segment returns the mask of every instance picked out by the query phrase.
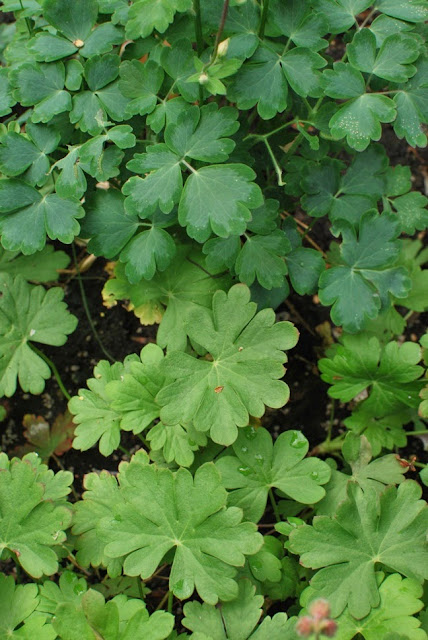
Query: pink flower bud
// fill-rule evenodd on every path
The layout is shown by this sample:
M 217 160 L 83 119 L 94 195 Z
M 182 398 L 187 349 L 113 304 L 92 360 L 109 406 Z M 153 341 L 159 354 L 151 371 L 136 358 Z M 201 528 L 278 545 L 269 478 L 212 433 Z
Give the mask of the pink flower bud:
M 331 637 L 330 638 L 335 636 L 337 631 L 337 626 L 336 622 L 330 619 L 325 621 L 322 626 L 322 634 L 327 637 Z
M 308 616 L 302 616 L 298 621 L 296 625 L 296 630 L 299 636 L 304 637 L 308 637 L 312 634 L 313 630 L 313 624 L 312 619 Z
M 322 599 L 318 599 L 313 601 L 309 607 L 309 612 L 312 617 L 316 620 L 320 620 L 329 617 L 330 611 L 330 606 L 327 600 Z

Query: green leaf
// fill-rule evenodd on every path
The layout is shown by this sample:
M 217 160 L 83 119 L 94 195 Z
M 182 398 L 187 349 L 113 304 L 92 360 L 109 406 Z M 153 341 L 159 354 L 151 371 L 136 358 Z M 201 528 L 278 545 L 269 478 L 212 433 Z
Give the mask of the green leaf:
M 366 93 L 352 100 L 347 102 L 334 114 L 329 123 L 331 133 L 334 138 L 339 140 L 346 137 L 347 144 L 358 151 L 362 151 L 367 148 L 371 140 L 379 140 L 382 133 L 381 123 L 388 123 L 393 121 L 396 116 L 396 108 L 394 102 L 385 95 L 371 94 Z
M 69 151 L 67 155 L 53 165 L 53 168 L 62 169 L 55 183 L 55 189 L 57 194 L 62 198 L 73 198 L 80 199 L 86 191 L 87 183 L 85 175 L 79 163 L 79 157 L 80 145 L 73 147 L 69 147 Z
M 377 0 L 375 4 L 377 9 L 390 16 L 410 22 L 424 22 L 428 17 L 428 9 L 424 0 L 409 0 L 404 4 L 398 0 Z
M 74 0 L 72 4 L 65 0 L 45 0 L 43 6 L 44 12 L 44 16 L 48 22 L 67 37 L 71 41 L 80 40 L 84 42 L 89 35 L 96 21 L 98 14 L 98 8 L 96 0 Z
M 405 82 L 416 73 L 416 67 L 412 64 L 419 56 L 420 48 L 418 42 L 411 36 L 399 33 L 388 36 L 384 41 L 377 54 L 376 37 L 370 29 L 366 28 L 359 31 L 355 34 L 351 43 L 347 48 L 349 61 L 355 68 L 366 73 L 373 74 L 379 77 L 395 83 Z
M 327 41 L 321 37 L 328 33 L 327 15 L 313 13 L 310 8 L 302 3 L 297 4 L 292 0 L 274 0 L 269 7 L 270 33 L 272 35 L 271 31 L 275 30 L 275 35 L 284 35 L 291 39 L 296 46 L 306 47 L 314 51 L 327 47 Z
M 73 332 L 77 324 L 77 319 L 69 313 L 63 300 L 63 293 L 61 287 L 55 287 L 47 291 L 41 286 L 30 286 L 20 275 L 13 279 L 8 273 L 1 273 L 0 289 L 2 294 L 0 302 L 0 393 L 9 397 L 15 393 L 18 378 L 22 389 L 36 395 L 44 390 L 44 381 L 50 377 L 51 372 L 45 361 L 33 351 L 28 343 L 34 342 L 61 347 L 66 341 L 67 335 Z
M 325 489 L 319 485 L 326 484 L 330 478 L 330 469 L 328 465 L 316 458 L 308 458 L 304 459 L 309 449 L 309 443 L 300 431 L 288 431 L 281 434 L 273 444 L 269 432 L 262 428 L 247 427 L 239 433 L 237 440 L 233 445 L 234 456 L 226 455 L 215 463 L 221 474 L 223 484 L 229 491 L 228 504 L 242 508 L 247 519 L 257 522 L 261 519 L 265 510 L 269 491 L 273 488 L 279 489 L 281 493 L 303 504 L 313 504 L 325 497 Z
M 65 269 L 68 265 L 70 260 L 66 253 L 62 251 L 55 251 L 53 245 L 46 245 L 42 250 L 30 256 L 25 256 L 17 252 L 9 252 L 0 247 L 0 271 L 5 272 L 13 276 L 21 275 L 26 280 L 40 283 L 58 280 L 58 270 Z
M 380 454 L 383 448 L 391 450 L 400 447 L 405 447 L 407 442 L 406 433 L 403 428 L 403 425 L 409 422 L 414 414 L 413 410 L 407 407 L 399 411 L 395 411 L 394 414 L 379 418 L 373 417 L 370 409 L 366 412 L 364 408 L 355 410 L 351 416 L 346 418 L 344 422 L 347 428 L 358 434 L 363 434 L 367 439 L 371 446 L 373 455 L 376 456 Z
M 0 68 L 0 116 L 8 115 L 12 111 L 11 107 L 15 105 L 16 101 L 12 94 L 12 88 L 9 81 L 8 72 L 7 68 Z
M 195 587 L 200 597 L 210 604 L 216 604 L 219 598 L 229 601 L 238 595 L 238 584 L 234 581 L 235 567 L 243 564 L 246 555 L 254 554 L 261 546 L 262 538 L 252 523 L 241 523 L 242 512 L 235 508 L 225 508 L 227 493 L 221 485 L 220 474 L 212 463 L 207 463 L 198 468 L 193 479 L 189 471 L 180 468 L 175 474 L 167 469 L 149 465 L 129 468 L 124 485 L 119 490 L 121 501 L 117 518 L 105 518 L 100 522 L 99 530 L 108 542 L 104 551 L 109 557 L 124 558 L 123 570 L 126 575 L 141 575 L 143 579 L 152 575 L 166 553 L 172 549 L 174 553 L 169 581 L 170 588 L 179 599 L 191 597 Z
M 203 242 L 208 239 L 212 231 L 221 237 L 227 237 L 231 235 L 240 235 L 245 231 L 247 223 L 251 218 L 250 210 L 261 206 L 263 202 L 262 193 L 259 186 L 254 183 L 255 173 L 249 166 L 241 164 L 228 164 L 207 166 L 192 172 L 185 185 L 179 205 L 179 221 L 181 225 L 187 227 L 187 234 L 198 242 Z
M 357 98 L 365 93 L 365 83 L 362 74 L 358 71 L 349 63 L 339 61 L 333 63 L 333 69 L 326 69 L 323 73 L 323 87 L 326 95 L 338 99 Z
M 80 450 L 87 450 L 99 441 L 99 450 L 104 456 L 108 456 L 119 446 L 122 415 L 112 408 L 112 399 L 107 393 L 106 388 L 107 384 L 115 380 L 120 380 L 129 369 L 132 361 L 138 359 L 136 355 L 126 357 L 123 363 L 117 362 L 112 365 L 106 360 L 100 361 L 94 369 L 94 378 L 90 378 L 87 382 L 88 389 L 79 389 L 78 396 L 74 396 L 68 403 L 69 410 L 74 416 L 73 420 L 77 426 L 73 443 L 73 448 Z
M 345 456 L 346 461 L 350 466 L 350 474 L 332 469 L 330 482 L 325 486 L 326 496 L 315 507 L 316 514 L 334 516 L 340 504 L 346 499 L 347 487 L 350 482 L 357 482 L 363 491 L 373 488 L 379 496 L 388 484 L 400 484 L 404 479 L 403 474 L 408 470 L 401 466 L 396 456 L 391 454 L 372 460 L 372 448 L 367 438 L 358 436 L 351 432 L 346 437 L 343 447 L 343 454 L 351 441 L 356 447 L 357 454 L 350 460 L 349 455 Z
M 299 295 L 313 294 L 317 291 L 319 278 L 325 269 L 325 263 L 323 257 L 319 251 L 304 247 L 299 247 L 287 254 L 285 258 L 290 280 L 293 288 Z
M 376 501 L 374 489 L 364 492 L 354 483 L 348 484 L 348 499 L 339 508 L 335 517 L 315 516 L 312 526 L 304 524 L 291 532 L 289 545 L 292 552 L 300 554 L 300 561 L 303 566 L 319 570 L 311 580 L 311 584 L 318 596 L 328 599 L 332 606 L 333 615 L 339 615 L 348 604 L 348 612 L 358 620 L 370 614 L 371 609 L 380 606 L 380 593 L 376 582 L 375 569 L 380 565 L 420 582 L 425 578 L 428 557 L 424 545 L 428 514 L 424 502 L 420 500 L 421 489 L 416 482 L 409 480 L 402 483 L 398 488 L 389 487 L 380 495 L 380 503 Z
M 14 88 L 13 95 L 23 106 L 34 106 L 31 118 L 33 122 L 48 122 L 57 114 L 71 110 L 72 103 L 70 94 L 64 90 L 65 76 L 65 66 L 60 62 L 49 64 L 26 63 L 11 72 L 11 83 Z
M 400 88 L 399 92 L 394 96 L 394 100 L 397 110 L 397 117 L 393 124 L 394 130 L 399 138 L 405 138 L 411 146 L 416 146 L 425 147 L 427 143 L 427 137 L 422 126 L 428 122 L 428 102 L 426 97 L 428 84 L 428 60 L 426 57 L 417 62 L 417 72 L 409 82 Z
M 15 585 L 13 577 L 0 573 L 0 632 L 4 638 L 25 638 L 36 637 L 41 640 L 54 640 L 55 636 L 55 632 L 50 625 L 46 624 L 46 617 L 34 613 L 38 603 L 38 589 L 36 584 Z
M 409 235 L 414 235 L 417 230 L 425 230 L 428 225 L 428 212 L 427 208 L 428 200 L 425 196 L 418 192 L 413 191 L 393 199 L 392 204 L 400 223 L 401 231 Z
M 14 458 L 9 461 L 5 453 L 1 453 L 0 461 L 0 557 L 4 557 L 5 551 L 11 552 L 23 569 L 34 578 L 39 578 L 43 575 L 52 575 L 58 571 L 58 559 L 54 547 L 65 541 L 66 537 L 65 531 L 71 523 L 71 513 L 69 509 L 51 499 L 41 476 L 43 469 L 38 470 L 39 461 L 33 462 L 32 453 L 21 460 Z M 63 472 L 66 479 L 67 489 L 72 480 L 72 473 Z M 47 466 L 41 465 L 46 470 Z
M 394 265 L 399 255 L 399 244 L 396 239 L 399 232 L 397 222 L 392 216 L 385 214 L 381 216 L 374 211 L 369 211 L 361 217 L 358 233 L 347 221 L 336 222 L 336 227 L 342 234 L 343 242 L 340 248 L 340 264 L 322 273 L 320 279 L 320 299 L 323 305 L 333 304 L 331 316 L 337 326 L 343 326 L 346 331 L 355 332 L 361 330 L 366 320 L 377 316 L 382 305 L 388 306 L 391 294 L 398 298 L 405 297 L 412 285 L 405 269 Z
M 159 207 L 163 213 L 169 213 L 179 201 L 182 190 L 182 176 L 179 159 L 176 154 L 170 151 L 166 144 L 161 143 L 147 148 L 147 152 L 142 154 L 135 154 L 134 159 L 127 163 L 127 168 L 141 174 L 148 174 L 143 177 L 131 177 L 124 185 L 122 191 L 128 197 L 125 202 L 125 207 L 128 212 L 144 217 L 151 214 Z
M 216 103 L 211 103 L 200 108 L 196 106 L 186 107 L 183 113 L 176 123 L 167 125 L 165 132 L 165 141 L 169 148 L 181 158 L 189 158 L 206 162 L 225 162 L 235 147 L 235 142 L 227 138 L 238 130 L 239 125 L 237 121 L 238 111 L 231 107 L 225 107 L 218 109 Z
M 37 611 L 54 615 L 58 605 L 65 602 L 78 602 L 87 590 L 87 585 L 84 578 L 80 578 L 75 574 L 70 571 L 65 571 L 60 575 L 58 584 L 50 580 L 46 580 L 40 587 L 40 600 L 37 607 Z
M 205 268 L 205 263 L 199 252 L 190 250 L 189 246 L 183 245 L 177 249 L 177 253 L 170 265 L 164 272 L 156 274 L 151 281 L 143 280 L 132 286 L 125 276 L 125 268 L 120 263 L 115 266 L 115 277 L 107 282 L 103 290 L 103 297 L 107 306 L 117 305 L 117 300 L 126 299 L 130 301 L 128 309 L 133 311 L 143 324 L 160 323 L 156 342 L 163 348 L 170 350 L 186 350 L 189 319 L 201 308 L 211 308 L 212 294 L 219 289 L 224 289 L 230 286 L 230 276 L 217 277 L 215 272 L 211 276 Z
M 265 309 L 256 314 L 256 304 L 250 301 L 250 290 L 244 285 L 236 285 L 227 293 L 218 290 L 213 296 L 212 311 L 201 308 L 188 315 L 188 337 L 208 351 L 214 360 L 199 360 L 185 353 L 176 352 L 168 355 L 164 362 L 168 375 L 176 379 L 174 383 L 163 388 L 158 395 L 158 401 L 162 404 L 161 419 L 166 424 L 186 423 L 192 421 L 198 431 L 209 432 L 215 442 L 228 445 L 236 440 L 238 433 L 237 427 L 248 426 L 249 415 L 261 417 L 265 410 L 265 405 L 278 408 L 287 402 L 289 395 L 288 385 L 279 380 L 285 371 L 282 365 L 287 359 L 284 350 L 292 348 L 297 342 L 297 331 L 291 323 L 285 322 L 276 323 L 272 309 Z
M 197 100 L 199 95 L 198 85 L 188 82 L 189 77 L 194 74 L 195 70 L 194 61 L 194 53 L 191 42 L 186 39 L 181 39 L 176 41 L 170 46 L 165 46 L 161 53 L 160 62 L 165 71 L 174 81 L 179 92 L 184 99 L 189 102 L 193 102 Z
M 127 109 L 128 113 L 143 115 L 151 113 L 156 106 L 158 93 L 163 83 L 164 75 L 162 68 L 157 64 L 150 60 L 143 64 L 137 60 L 125 60 L 120 67 L 120 78 L 119 85 L 121 93 L 130 100 Z
M 371 0 L 315 0 L 313 3 L 315 10 L 326 17 L 329 23 L 329 29 L 332 34 L 341 33 L 351 28 L 355 23 L 355 17 L 373 4 Z
M 390 342 L 382 348 L 378 339 L 361 334 L 356 336 L 343 336 L 343 345 L 337 345 L 336 354 L 332 359 L 324 358 L 319 361 L 319 367 L 322 374 L 322 379 L 333 386 L 328 390 L 331 397 L 338 398 L 347 403 L 365 390 L 370 390 L 369 396 L 360 403 L 361 409 L 376 417 L 392 414 L 403 406 L 418 407 L 418 395 L 421 385 L 418 381 L 424 371 L 418 364 L 421 359 L 421 351 L 418 343 L 406 342 L 400 345 L 396 342 Z
M 210 604 L 193 601 L 185 604 L 183 609 L 184 615 L 183 626 L 193 631 L 191 638 L 203 638 L 209 640 L 225 640 L 229 638 L 233 640 L 245 640 L 252 638 L 259 640 L 291 640 L 294 629 L 293 621 L 288 621 L 285 613 L 278 613 L 272 617 L 268 616 L 264 618 L 262 622 L 258 625 L 262 612 L 263 596 L 255 594 L 255 588 L 249 580 L 240 580 L 238 597 L 231 602 L 222 603 L 221 609 Z
M 420 628 L 421 622 L 413 615 L 422 609 L 423 603 L 421 599 L 423 590 L 418 582 L 409 578 L 403 578 L 398 574 L 391 574 L 385 578 L 379 587 L 380 605 L 376 609 L 372 609 L 369 615 L 361 620 L 356 621 L 346 610 L 337 620 L 338 627 L 337 640 L 352 640 L 358 632 L 367 640 L 376 640 L 387 637 L 388 632 L 402 633 L 405 638 L 411 638 L 415 640 L 425 640 L 426 634 L 424 630 Z
M 281 230 L 277 230 L 267 235 L 260 235 L 248 236 L 245 243 L 240 251 L 236 261 L 235 268 L 238 275 L 241 281 L 248 285 L 252 284 L 256 278 L 263 287 L 270 290 L 275 287 L 280 287 L 287 272 L 287 267 L 284 261 L 284 256 L 291 248 L 287 238 Z
M 14 179 L 2 179 L 0 183 L 0 228 L 2 235 L 2 246 L 9 251 L 19 250 L 28 255 L 42 250 L 46 243 L 46 236 L 53 240 L 58 239 L 66 244 L 70 244 L 78 234 L 80 229 L 77 219 L 83 217 L 84 211 L 77 200 L 63 199 L 55 194 L 44 195 L 34 188 L 20 180 Z
M 129 13 L 129 19 L 126 26 L 126 35 L 128 39 L 145 38 L 151 34 L 154 29 L 161 33 L 165 32 L 169 25 L 173 20 L 176 12 L 182 12 L 191 9 L 192 5 L 191 0 L 162 0 L 162 3 L 157 0 L 137 0 L 131 7 Z

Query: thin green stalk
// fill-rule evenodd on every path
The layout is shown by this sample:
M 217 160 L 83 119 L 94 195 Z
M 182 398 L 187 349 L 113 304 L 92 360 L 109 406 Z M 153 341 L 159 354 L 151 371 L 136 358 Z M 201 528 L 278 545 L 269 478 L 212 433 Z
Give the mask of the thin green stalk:
M 130 451 L 121 445 L 119 443 L 118 448 L 122 453 L 123 453 L 130 457 L 131 457 L 131 455 Z
M 75 249 L 74 244 L 72 244 L 73 257 L 75 265 L 77 277 L 81 294 L 82 301 L 84 308 L 89 324 L 94 336 L 102 351 L 109 361 L 113 363 L 116 361 L 111 355 L 106 349 L 103 344 L 101 340 L 93 322 L 92 317 L 88 305 L 83 283 L 80 272 Z
M 51 359 L 41 351 L 32 343 L 28 343 L 31 349 L 40 357 L 44 360 L 51 370 L 54 376 L 61 391 L 66 399 L 69 400 L 71 399 L 71 396 L 66 389 L 57 368 Z
M 412 463 L 414 467 L 422 468 L 422 469 L 427 467 L 427 464 L 421 463 L 422 462 L 413 461 Z
M 29 18 L 25 17 L 24 19 L 26 23 L 27 29 L 31 37 L 33 34 L 33 32 Z M 19 0 L 21 7 L 22 10 L 25 11 L 22 0 Z
M 267 138 L 263 138 L 263 141 L 266 147 L 273 164 L 277 177 L 278 186 L 282 186 L 286 185 L 282 178 L 282 170 L 280 167 L 271 147 L 269 142 L 268 142 Z
M 258 34 L 260 38 L 263 38 L 266 24 L 269 6 L 269 0 L 263 0 L 263 5 L 262 12 Z
M 173 592 L 170 590 L 168 593 L 168 598 L 167 609 L 168 613 L 172 613 L 173 601 Z
M 195 15 L 195 35 L 197 47 L 197 52 L 199 57 L 201 55 L 204 47 L 203 39 L 202 24 L 201 17 L 200 0 L 193 0 L 193 7 Z
M 272 488 L 269 488 L 269 497 L 274 513 L 277 522 L 281 522 L 281 518 Z
M 301 237 L 302 241 L 308 233 L 312 230 L 318 220 L 318 218 L 314 218 L 303 233 Z M 333 402 L 333 418 L 334 416 L 334 400 Z
M 417 431 L 413 431 L 407 432 L 406 433 L 407 436 L 411 436 L 428 435 L 428 430 L 421 430 Z
M 333 454 L 341 450 L 345 436 L 345 434 L 342 434 L 337 437 L 333 439 L 328 441 L 327 438 L 325 441 L 314 447 L 310 453 L 310 455 L 314 455 Z
M 136 434 L 139 439 L 140 439 L 147 449 L 151 448 L 148 442 L 141 433 Z
M 156 606 L 156 611 L 157 611 L 162 608 L 167 600 L 169 600 L 169 596 L 170 592 L 169 590 L 162 598 L 157 607 Z

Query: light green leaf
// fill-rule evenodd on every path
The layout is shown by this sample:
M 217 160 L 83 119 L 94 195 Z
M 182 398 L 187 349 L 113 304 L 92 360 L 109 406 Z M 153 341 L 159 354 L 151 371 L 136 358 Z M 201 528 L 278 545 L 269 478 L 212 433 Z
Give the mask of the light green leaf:
M 175 82 L 176 87 L 183 98 L 189 102 L 195 102 L 198 98 L 199 94 L 198 85 L 188 82 L 189 77 L 194 74 L 195 70 L 194 61 L 194 53 L 191 42 L 186 39 L 181 39 L 176 41 L 170 46 L 165 46 L 161 53 L 160 62 L 165 71 Z
M 236 440 L 239 427 L 248 426 L 249 415 L 261 417 L 265 410 L 265 405 L 277 408 L 287 403 L 289 392 L 288 386 L 280 380 L 284 372 L 282 364 L 287 360 L 284 350 L 292 348 L 297 342 L 297 331 L 291 323 L 285 322 L 276 323 L 272 309 L 265 309 L 256 314 L 256 304 L 250 301 L 250 290 L 244 285 L 234 285 L 227 294 L 221 291 L 215 293 L 212 304 L 213 311 L 201 308 L 188 315 L 188 331 L 190 338 L 207 350 L 212 357 L 212 361 L 197 359 L 185 353 L 170 353 L 164 361 L 165 371 L 177 381 L 161 390 L 157 399 L 163 407 L 160 417 L 165 424 L 185 424 L 191 420 L 197 430 L 210 433 L 211 438 L 218 443 L 228 445 Z
M 40 283 L 58 280 L 58 270 L 66 268 L 70 261 L 69 257 L 62 251 L 55 251 L 53 245 L 46 245 L 43 250 L 36 253 L 30 256 L 25 256 L 17 252 L 9 252 L 0 247 L 0 271 L 5 272 L 13 276 L 21 275 L 25 280 Z
M 240 280 L 250 286 L 256 278 L 263 287 L 270 290 L 275 287 L 280 287 L 287 272 L 287 268 L 284 258 L 285 254 L 289 252 L 291 248 L 287 238 L 281 230 L 277 230 L 267 235 L 262 235 L 248 236 L 245 243 L 240 251 L 236 261 L 235 268 Z
M 265 511 L 269 491 L 273 488 L 279 489 L 286 496 L 304 504 L 312 504 L 324 498 L 325 490 L 320 485 L 326 484 L 330 478 L 330 469 L 327 464 L 314 457 L 304 459 L 309 449 L 309 443 L 300 431 L 287 431 L 279 436 L 273 445 L 269 431 L 262 428 L 247 427 L 240 432 L 233 446 L 235 456 L 225 455 L 215 463 L 221 474 L 224 486 L 230 491 L 228 501 L 230 505 L 242 508 L 247 519 L 258 522 Z
M 2 295 L 0 299 L 0 394 L 10 397 L 15 393 L 18 378 L 22 389 L 33 394 L 40 394 L 44 388 L 44 381 L 50 377 L 51 372 L 45 361 L 30 348 L 29 341 L 61 347 L 66 341 L 67 335 L 73 332 L 77 324 L 77 318 L 69 313 L 63 300 L 64 292 L 59 286 L 46 290 L 41 286 L 30 286 L 21 275 L 13 279 L 8 273 L 0 273 L 0 288 Z
M 41 640 L 55 640 L 55 633 L 51 626 L 45 623 L 47 618 L 34 613 L 38 602 L 38 589 L 36 584 L 15 585 L 13 577 L 0 573 L 0 632 L 4 638 L 9 638 L 13 639 L 32 637 Z
M 366 618 L 372 609 L 380 605 L 380 597 L 375 571 L 379 565 L 420 582 L 425 578 L 428 556 L 425 547 L 425 539 L 428 515 L 424 501 L 420 500 L 421 488 L 415 481 L 407 480 L 398 487 L 388 487 L 381 495 L 379 504 L 374 490 L 363 491 L 354 483 L 348 484 L 348 499 L 339 508 L 335 517 L 321 516 L 315 517 L 311 526 L 304 524 L 291 531 L 289 545 L 292 552 L 300 555 L 300 561 L 303 566 L 319 570 L 311 580 L 316 596 L 328 599 L 332 606 L 332 612 L 335 617 L 342 612 L 347 604 L 349 613 L 357 619 Z
M 10 462 L 3 452 L 0 456 L 0 557 L 4 556 L 5 549 L 15 556 L 16 560 L 29 575 L 35 578 L 56 573 L 58 569 L 58 559 L 54 547 L 65 541 L 66 537 L 65 531 L 71 523 L 71 512 L 68 508 L 49 499 L 43 482 L 43 478 L 39 477 L 37 466 L 38 462 L 32 463 L 33 458 L 26 455 L 22 461 L 15 457 Z M 67 472 L 67 486 L 72 482 L 72 474 Z M 22 590 L 20 595 L 26 597 Z M 22 607 L 27 606 L 23 600 Z M 4 619 L 2 615 L 0 627 Z
M 234 579 L 235 567 L 243 565 L 246 555 L 256 554 L 262 543 L 262 538 L 252 523 L 242 523 L 242 512 L 235 508 L 225 508 L 227 496 L 225 489 L 221 486 L 220 475 L 212 463 L 207 463 L 198 468 L 193 479 L 189 471 L 181 468 L 174 474 L 168 469 L 150 465 L 129 468 L 124 485 L 119 490 L 122 503 L 119 507 L 119 518 L 104 518 L 99 525 L 99 531 L 108 541 L 104 552 L 111 557 L 124 558 L 123 571 L 127 575 L 151 576 L 167 552 L 173 550 L 174 554 L 169 580 L 170 588 L 179 599 L 189 598 L 195 589 L 208 604 L 216 604 L 218 599 L 231 600 L 238 595 L 238 586 Z
M 191 9 L 192 5 L 191 0 L 137 0 L 131 7 L 129 14 L 129 19 L 126 26 L 126 36 L 131 39 L 144 38 L 150 35 L 154 29 L 162 34 L 173 20 L 176 12 L 182 12 Z

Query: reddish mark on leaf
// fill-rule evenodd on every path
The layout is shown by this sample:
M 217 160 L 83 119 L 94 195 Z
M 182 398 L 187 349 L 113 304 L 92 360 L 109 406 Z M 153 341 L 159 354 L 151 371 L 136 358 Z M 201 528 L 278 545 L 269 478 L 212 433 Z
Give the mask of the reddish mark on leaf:
M 224 386 L 217 386 L 214 390 L 217 394 L 222 392 L 224 388 Z
M 404 459 L 400 458 L 398 454 L 395 456 L 399 463 L 401 467 L 407 468 L 411 471 L 415 472 L 416 470 L 414 463 L 417 459 L 417 456 L 413 455 L 408 461 Z

